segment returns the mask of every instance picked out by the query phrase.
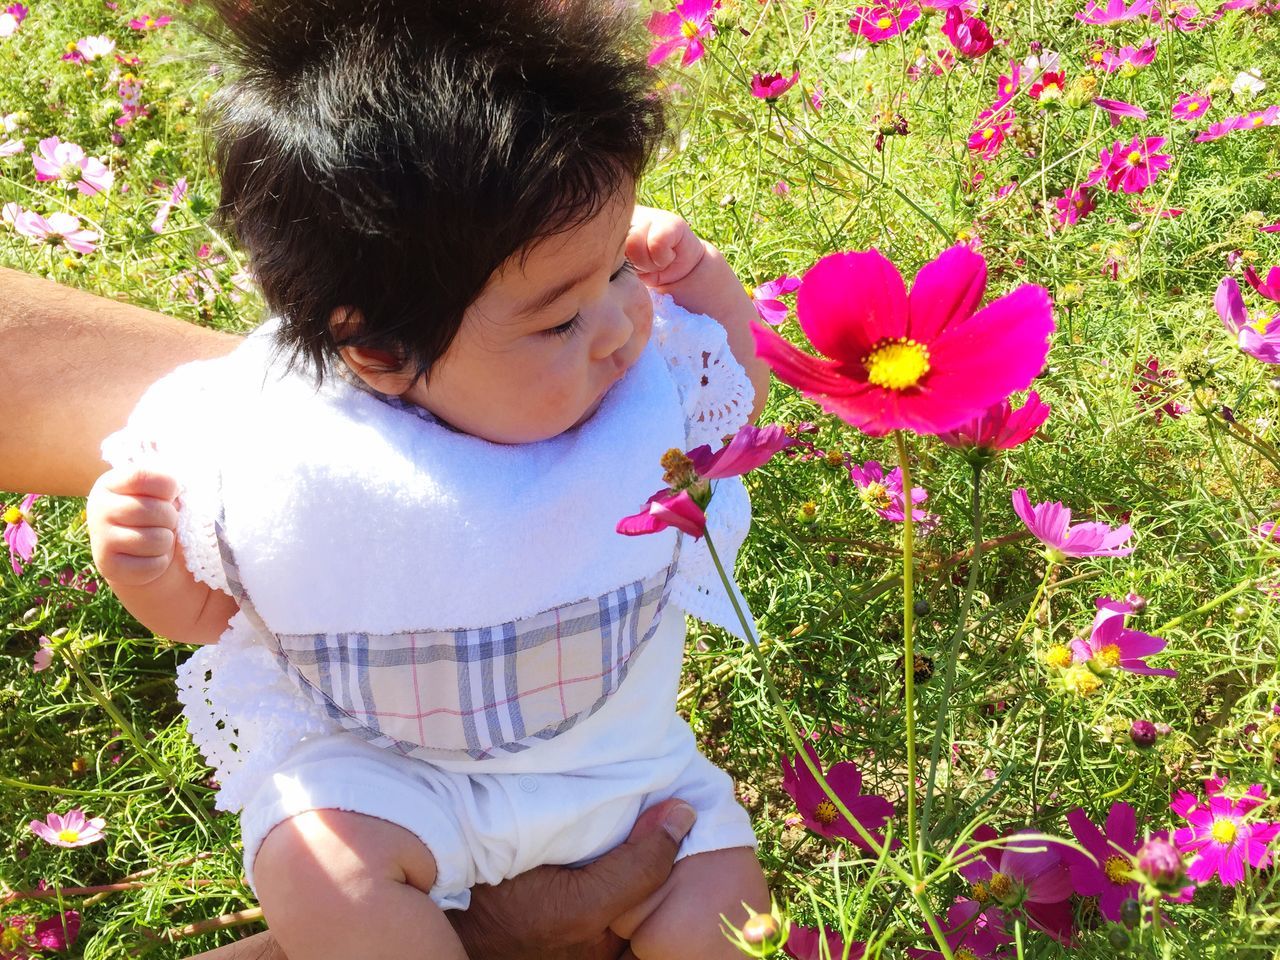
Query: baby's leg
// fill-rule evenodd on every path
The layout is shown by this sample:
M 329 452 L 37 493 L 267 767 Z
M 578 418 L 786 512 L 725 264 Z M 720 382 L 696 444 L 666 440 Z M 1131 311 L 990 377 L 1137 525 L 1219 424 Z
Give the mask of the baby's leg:
M 261 844 L 254 863 L 254 879 L 264 914 L 284 954 L 291 960 L 466 960 L 465 953 L 442 910 L 427 895 L 436 877 L 436 863 L 427 847 L 412 833 L 385 820 L 345 811 L 328 809 L 305 812 L 276 825 Z
M 768 912 L 771 898 L 761 869 L 752 848 L 733 848 L 692 855 L 677 862 L 668 880 L 646 901 L 614 922 L 610 927 L 617 935 L 630 940 L 630 953 L 623 956 L 646 960 L 741 960 L 742 955 L 723 934 L 721 914 L 738 927 L 747 917 L 743 904 L 757 912 Z

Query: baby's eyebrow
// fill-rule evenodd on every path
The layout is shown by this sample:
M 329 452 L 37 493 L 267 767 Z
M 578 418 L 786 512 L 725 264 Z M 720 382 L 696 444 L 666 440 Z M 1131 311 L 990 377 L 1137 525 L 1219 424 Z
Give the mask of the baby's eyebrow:
M 591 268 L 585 272 L 562 282 L 556 284 L 518 308 L 515 313 L 516 318 L 525 318 L 542 310 L 558 300 L 567 293 L 590 278 L 595 271 Z M 625 247 L 626 239 L 624 234 L 623 241 L 619 245 L 619 252 Z

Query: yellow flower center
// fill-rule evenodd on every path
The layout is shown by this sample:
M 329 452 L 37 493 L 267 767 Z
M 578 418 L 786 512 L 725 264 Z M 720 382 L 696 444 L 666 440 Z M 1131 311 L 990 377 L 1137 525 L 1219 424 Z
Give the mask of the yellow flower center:
M 879 482 L 872 482 L 861 491 L 860 495 L 865 504 L 872 509 L 887 509 L 891 503 L 887 488 Z
M 0 931 L 0 950 L 15 953 L 21 947 L 25 946 L 20 929 L 17 927 L 7 927 L 2 931 Z
M 671 489 L 681 489 L 690 485 L 696 480 L 696 471 L 692 461 L 679 448 L 671 448 L 660 458 L 660 465 L 664 470 L 663 480 Z
M 1194 101 L 1187 104 L 1186 108 L 1187 112 L 1195 112 L 1199 110 L 1200 106 L 1199 102 Z
M 1083 664 L 1075 664 L 1066 670 L 1063 675 L 1063 682 L 1067 690 L 1083 697 L 1087 697 L 1096 692 L 1102 685 L 1102 680 Z
M 1066 669 L 1071 665 L 1072 657 L 1072 652 L 1066 645 L 1056 644 L 1049 648 L 1045 655 L 1045 662 L 1051 667 L 1059 669 Z
M 957 960 L 978 960 L 977 955 L 965 948 L 961 948 L 953 952 L 953 957 Z
M 1118 645 L 1113 644 L 1104 646 L 1095 656 L 1095 659 L 1103 666 L 1109 669 L 1113 669 L 1119 666 L 1121 659 L 1121 653 Z
M 881 16 L 876 22 L 876 26 L 880 29 L 888 29 L 894 22 L 890 16 Z
M 874 385 L 892 390 L 902 390 L 916 386 L 930 369 L 928 349 L 923 345 L 906 337 L 883 341 L 874 348 L 864 361 L 869 381 Z
M 838 449 L 834 449 L 825 453 L 824 461 L 828 466 L 835 467 L 843 466 L 844 461 L 844 452 Z
M 681 32 L 684 37 L 691 39 L 698 35 L 700 29 L 698 24 L 690 20 L 683 20 L 681 26 Z
M 1256 313 L 1255 318 L 1251 324 L 1252 328 L 1261 334 L 1266 332 L 1266 328 L 1272 319 L 1266 312 L 1261 310 Z
M 1257 127 L 1263 125 L 1264 120 L 1261 116 L 1252 118 L 1252 126 Z
M 69 162 L 62 167 L 59 175 L 62 180 L 78 180 L 81 175 L 81 167 L 79 163 L 73 162 Z
M 60 841 L 68 843 L 74 843 L 80 839 L 80 831 L 64 828 L 58 832 L 57 836 Z
M 23 512 L 16 506 L 10 506 L 4 512 L 2 518 L 5 523 L 10 524 L 17 524 L 26 518 Z
M 1103 54 L 1100 52 L 1096 52 L 1092 55 L 1092 59 L 1094 63 L 1101 63 L 1103 60 Z
M 989 128 L 987 128 L 982 131 L 982 138 L 989 141 L 995 136 L 996 130 Z
M 156 24 L 155 18 L 148 16 L 144 22 L 144 26 L 148 28 L 154 28 Z
M 986 903 L 990 898 L 990 891 L 985 883 L 979 881 L 972 884 L 970 894 L 971 898 L 979 903 Z
M 1123 857 L 1114 854 L 1106 859 L 1103 866 L 1104 872 L 1108 880 L 1113 884 L 1121 886 L 1126 885 L 1130 879 L 1130 863 Z
M 66 46 L 67 53 L 72 53 L 76 52 L 78 48 L 76 41 L 69 41 Z
M 813 501 L 805 501 L 800 508 L 800 513 L 807 519 L 813 519 L 816 515 L 816 503 Z M 827 803 L 831 801 L 823 801 Z
M 1127 161 L 1131 166 L 1138 166 L 1142 161 L 1142 155 L 1141 151 L 1135 150 L 1128 154 Z
M 1014 891 L 1014 885 L 1012 880 L 1006 875 L 997 872 L 992 875 L 989 882 L 989 888 L 992 896 L 999 901 L 1006 901 Z
M 1211 836 L 1214 841 L 1224 844 L 1229 845 L 1233 843 L 1237 835 L 1238 828 L 1236 823 L 1232 820 L 1228 819 L 1216 819 L 1211 830 Z
M 828 799 L 822 799 L 814 809 L 813 814 L 814 819 L 824 826 L 833 823 L 838 817 L 838 811 L 834 803 Z

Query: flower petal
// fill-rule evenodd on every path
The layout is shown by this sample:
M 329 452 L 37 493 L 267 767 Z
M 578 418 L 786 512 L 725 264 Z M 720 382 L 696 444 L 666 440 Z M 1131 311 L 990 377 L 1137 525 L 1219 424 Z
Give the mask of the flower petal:
M 804 276 L 797 297 L 796 307 L 799 324 L 812 344 L 824 355 L 847 364 L 860 366 L 872 346 L 882 339 L 906 336 L 909 317 L 906 289 L 902 278 L 894 264 L 874 249 L 831 254 L 817 261 Z
M 954 324 L 966 322 L 978 310 L 986 289 L 987 271 L 985 259 L 962 243 L 944 251 L 938 258 L 926 264 L 917 274 L 908 298 L 909 310 L 909 325 L 905 335 L 927 345 L 943 330 Z

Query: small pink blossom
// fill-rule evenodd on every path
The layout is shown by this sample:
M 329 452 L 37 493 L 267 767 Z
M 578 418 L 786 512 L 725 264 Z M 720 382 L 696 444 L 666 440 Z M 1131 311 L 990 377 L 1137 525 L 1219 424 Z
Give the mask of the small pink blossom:
M 1161 423 L 1165 417 L 1176 419 L 1190 412 L 1191 406 L 1175 398 L 1176 371 L 1171 368 L 1161 368 L 1158 358 L 1151 354 L 1145 365 L 1135 364 L 1135 379 L 1132 386 L 1132 392 L 1139 395 L 1134 404 L 1140 412 L 1150 412 L 1156 425 Z
M 162 202 L 151 224 L 151 230 L 158 234 L 162 232 L 168 220 L 171 210 L 185 199 L 188 188 L 187 178 L 179 178 L 174 185 L 168 199 Z
M 1280 314 L 1270 315 L 1265 311 L 1260 311 L 1255 315 L 1251 315 L 1245 303 L 1238 282 L 1232 277 L 1226 277 L 1221 281 L 1215 296 L 1215 307 L 1224 325 L 1237 339 L 1237 344 L 1242 351 L 1264 363 L 1280 364 Z
M 1157 179 L 1160 173 L 1171 166 L 1170 155 L 1157 152 L 1165 143 L 1165 137 L 1137 137 L 1127 144 L 1120 140 L 1101 151 L 1099 166 L 1093 170 L 1084 182 L 1084 186 L 1092 186 L 1103 181 L 1110 192 L 1141 193 Z
M 1212 98 L 1203 92 L 1181 93 L 1177 98 L 1172 109 L 1172 115 L 1177 119 L 1189 121 L 1198 119 L 1206 113 L 1212 104 Z
M 1156 40 L 1147 38 L 1137 47 L 1126 45 L 1118 49 L 1103 46 L 1090 56 L 1091 63 L 1109 73 L 1116 72 L 1126 68 L 1133 70 L 1150 65 L 1154 61 L 1158 45 Z
M 1058 844 L 1029 836 L 1019 839 L 1029 831 L 1017 831 L 1002 838 L 1008 843 L 1001 847 L 985 847 L 975 856 L 964 861 L 960 868 L 961 875 L 976 887 L 981 885 L 987 898 L 986 912 L 1000 911 L 993 917 L 1003 929 L 1003 910 L 1021 908 L 1036 927 L 1063 942 L 1070 941 L 1074 915 L 1069 900 L 1072 893 L 1070 872 L 1061 859 L 1061 848 Z M 974 831 L 973 839 L 981 844 L 1000 839 L 992 828 L 984 824 Z
M 829 798 L 800 755 L 783 759 L 783 790 L 794 800 L 806 827 L 827 839 L 841 837 L 864 849 L 868 846 L 852 825 Z M 884 841 L 879 832 L 894 813 L 893 805 L 883 797 L 861 794 L 862 776 L 853 762 L 842 761 L 834 764 L 824 772 L 824 779 L 861 826 L 881 845 Z M 824 771 L 817 751 L 810 742 L 803 745 L 817 770 Z
M 47 636 L 42 635 L 39 639 L 38 644 L 38 648 L 33 657 L 33 672 L 42 672 L 50 667 L 53 659 L 53 641 Z
M 921 16 L 921 10 L 918 4 L 912 0 L 899 0 L 893 3 L 856 8 L 849 24 L 850 31 L 872 43 L 877 43 L 896 36 L 909 28 Z
M 1096 208 L 1096 204 L 1093 198 L 1091 190 L 1087 187 L 1067 188 L 1063 196 L 1055 199 L 1056 219 L 1059 227 L 1074 226 Z
M 905 497 L 900 466 L 887 473 L 878 461 L 868 461 L 860 465 L 848 464 L 849 477 L 858 486 L 863 503 L 884 520 L 900 523 L 905 522 Z M 915 509 L 915 505 L 923 503 L 929 498 L 924 488 L 913 486 L 911 491 L 912 511 L 912 520 L 927 530 L 935 526 L 941 518 L 922 509 Z
M 1109 25 L 1136 20 L 1144 16 L 1153 17 L 1152 0 L 1134 0 L 1133 5 L 1127 8 L 1123 0 L 1108 0 L 1104 3 L 1094 0 L 1090 0 L 1084 11 L 1075 14 L 1075 19 L 1090 25 Z
M 789 313 L 789 307 L 778 298 L 783 295 L 791 293 L 800 287 L 800 277 L 783 274 L 776 279 L 754 288 L 752 296 L 753 302 L 761 319 L 775 327 L 784 323 Z
M 1188 826 L 1175 830 L 1172 840 L 1180 853 L 1196 855 L 1187 868 L 1187 878 L 1203 885 L 1217 875 L 1224 886 L 1234 886 L 1244 878 L 1244 865 L 1260 870 L 1270 864 L 1272 857 L 1269 845 L 1280 832 L 1280 824 L 1253 819 L 1250 814 L 1265 802 L 1267 794 L 1261 784 L 1252 785 L 1245 795 L 1234 801 L 1220 791 L 1223 784 L 1206 781 L 1206 800 L 1201 801 L 1191 793 L 1179 790 L 1169 807 L 1187 822 Z
M 74 943 L 80 930 L 80 916 L 77 911 L 69 910 L 37 922 L 27 915 L 12 915 L 0 921 L 0 960 L 19 960 L 32 954 L 28 951 L 42 952 L 47 951 L 61 952 L 68 950 Z
M 1024 487 L 1014 490 L 1012 499 L 1015 512 L 1035 537 L 1048 547 L 1051 557 L 1058 563 L 1068 557 L 1127 556 L 1135 549 L 1126 545 L 1134 531 L 1127 523 L 1113 531 L 1108 524 L 1100 522 L 1083 522 L 1071 526 L 1072 510 L 1059 502 L 1044 502 L 1032 505 Z
M 1042 402 L 1035 390 L 1029 392 L 1024 404 L 1015 410 L 1008 398 L 995 405 L 985 413 L 953 431 L 939 434 L 939 439 L 949 446 L 960 448 L 975 448 L 988 451 L 1005 450 L 1018 446 L 1032 438 L 1051 412 L 1050 405 Z
M 1013 111 L 1007 107 L 984 110 L 976 119 L 967 144 L 971 151 L 979 153 L 986 159 L 990 160 L 995 158 L 1007 138 L 1009 130 L 1015 118 Z
M 1090 636 L 1086 639 L 1073 639 L 1070 645 L 1074 663 L 1087 664 L 1096 674 L 1115 669 L 1146 675 L 1177 676 L 1177 670 L 1165 668 L 1154 668 L 1146 665 L 1145 658 L 1163 650 L 1166 645 L 1165 639 L 1123 627 L 1125 618 L 1135 610 L 1127 601 L 1116 601 L 1107 596 L 1095 600 L 1097 609 Z
M 10 563 L 15 574 L 21 575 L 24 569 L 22 564 L 31 560 L 38 538 L 32 523 L 32 507 L 40 495 L 34 494 L 27 494 L 18 505 L 4 508 L 0 516 L 5 525 L 3 537 L 10 553 Z
M 716 36 L 711 19 L 719 0 L 682 0 L 675 9 L 667 12 L 654 11 L 647 22 L 647 29 L 658 41 L 649 53 L 648 62 L 650 66 L 656 66 L 677 50 L 684 50 L 680 66 L 689 66 L 705 54 L 703 40 Z
M 1147 119 L 1147 114 L 1141 107 L 1122 101 L 1100 98 L 1095 98 L 1094 104 L 1108 113 L 1112 126 L 1117 126 L 1126 118 L 1142 121 Z
M 36 242 L 43 241 L 52 244 L 61 243 L 73 251 L 85 254 L 92 253 L 97 249 L 98 233 L 83 228 L 79 219 L 73 215 L 61 212 L 51 213 L 47 219 L 32 211 L 22 211 L 14 221 L 14 230 Z
M 87 196 L 93 196 L 100 192 L 109 190 L 114 181 L 114 174 L 97 158 L 88 157 L 80 146 L 74 143 L 61 141 L 56 135 L 39 141 L 38 149 L 31 154 L 37 181 L 58 181 L 68 188 L 75 188 Z
M 854 942 L 848 945 L 846 953 L 846 945 L 838 930 L 825 926 L 822 931 L 792 923 L 787 940 L 783 948 L 784 954 L 794 960 L 823 960 L 827 957 L 837 960 L 861 960 L 865 955 L 866 945 L 861 942 Z M 820 945 L 824 940 L 826 945 L 825 954 Z
M 970 59 L 975 59 L 984 55 L 994 47 L 994 39 L 985 21 L 977 17 L 964 14 L 959 7 L 951 7 L 947 12 L 942 32 L 961 56 Z
M 1280 222 L 1267 225 L 1259 226 L 1259 231 L 1267 233 L 1280 233 Z
M 151 31 L 163 28 L 171 23 L 173 18 L 167 15 L 159 16 L 153 14 L 134 18 L 129 21 L 128 26 L 135 31 Z
M 49 813 L 44 821 L 32 820 L 29 825 L 30 830 L 39 837 L 52 845 L 69 848 L 83 846 L 103 839 L 104 818 L 98 817 L 88 819 L 82 809 L 74 808 L 63 817 L 56 813 Z
M 763 75 L 759 73 L 753 75 L 750 86 L 752 96 L 771 102 L 775 101 L 799 81 L 799 71 L 794 71 L 789 78 L 780 73 L 772 73 Z

